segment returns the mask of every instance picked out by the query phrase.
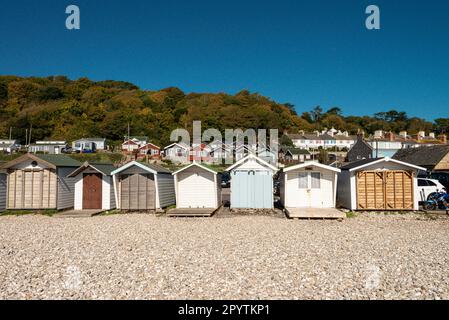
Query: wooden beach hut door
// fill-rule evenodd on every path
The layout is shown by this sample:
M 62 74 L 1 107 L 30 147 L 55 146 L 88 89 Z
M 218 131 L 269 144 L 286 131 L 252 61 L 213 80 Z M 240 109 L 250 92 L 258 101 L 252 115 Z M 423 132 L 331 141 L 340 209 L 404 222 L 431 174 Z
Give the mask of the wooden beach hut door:
M 366 171 L 358 172 L 356 176 L 357 194 L 357 210 L 413 210 L 414 206 L 413 185 L 413 173 L 399 170 L 393 171 Z
M 267 208 L 269 209 L 273 207 L 273 179 L 271 174 L 267 171 L 241 170 L 236 170 L 232 177 L 231 186 L 231 206 L 234 208 L 249 208 L 260 209 Z
M 83 175 L 83 209 L 102 209 L 102 175 L 97 173 L 87 173 Z
M 121 188 L 120 194 L 121 196 L 121 209 L 126 210 L 155 210 L 155 201 L 156 197 L 154 175 L 152 174 L 142 174 L 138 173 L 136 174 L 125 174 L 121 176 L 120 188 Z

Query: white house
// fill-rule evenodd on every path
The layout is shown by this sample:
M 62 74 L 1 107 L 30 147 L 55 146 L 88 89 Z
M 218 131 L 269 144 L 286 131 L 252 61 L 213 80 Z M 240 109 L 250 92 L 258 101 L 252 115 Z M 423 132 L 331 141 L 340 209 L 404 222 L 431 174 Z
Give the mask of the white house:
M 11 153 L 16 150 L 20 149 L 20 144 L 19 140 L 9 139 L 0 139 L 0 151 L 4 152 Z
M 105 150 L 106 148 L 106 139 L 104 138 L 83 138 L 72 142 L 72 147 L 73 149 L 78 151 L 89 150 L 93 151 L 100 150 Z
M 221 176 L 217 171 L 194 161 L 193 163 L 173 173 L 175 181 L 176 201 L 177 208 L 217 208 L 221 206 Z
M 190 146 L 186 145 L 182 143 L 174 143 L 167 146 L 164 149 L 164 158 L 171 161 L 175 163 L 189 163 L 190 161 Z
M 31 153 L 36 153 L 55 154 L 61 154 L 63 150 L 64 149 L 68 147 L 68 146 L 67 142 L 62 140 L 48 140 L 44 141 L 38 141 L 37 140 L 35 144 L 30 144 L 27 150 Z
M 70 174 L 69 177 L 75 178 L 74 210 L 110 210 L 116 208 L 112 176 L 111 173 L 115 168 L 110 164 L 90 164 L 86 162 Z
M 341 167 L 341 173 L 338 178 L 337 201 L 339 205 L 350 210 L 378 210 L 382 211 L 389 210 L 419 210 L 419 191 L 417 183 L 417 176 L 419 171 L 425 172 L 427 169 L 387 157 L 383 158 L 366 159 L 350 163 L 345 166 Z
M 335 208 L 336 204 L 337 184 L 337 179 L 340 169 L 315 162 L 307 162 L 284 168 L 280 178 L 281 185 L 280 190 L 282 203 L 287 210 L 290 208 Z

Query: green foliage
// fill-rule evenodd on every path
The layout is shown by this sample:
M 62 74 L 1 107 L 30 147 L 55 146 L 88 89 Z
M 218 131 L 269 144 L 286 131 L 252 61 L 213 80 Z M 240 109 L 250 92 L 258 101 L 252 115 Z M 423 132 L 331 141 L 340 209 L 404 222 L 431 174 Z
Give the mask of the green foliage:
M 343 116 L 341 107 L 332 107 L 326 112 L 319 106 L 298 116 L 294 106 L 289 103 L 279 104 L 268 98 L 244 89 L 235 95 L 221 93 L 213 94 L 185 93 L 179 89 L 172 87 L 156 91 L 145 91 L 128 82 L 109 80 L 96 82 L 85 78 L 71 80 L 63 76 L 21 78 L 16 76 L 0 76 L 0 138 L 9 137 L 9 127 L 13 128 L 13 137 L 25 142 L 25 130 L 32 127 L 32 140 L 49 139 L 62 139 L 71 141 L 84 137 L 97 136 L 107 138 L 110 144 L 118 146 L 127 132 L 128 122 L 131 127 L 131 135 L 144 135 L 149 137 L 153 143 L 163 146 L 170 143 L 170 132 L 177 128 L 184 128 L 191 131 L 193 121 L 202 120 L 202 129 L 217 128 L 223 132 L 227 128 L 277 129 L 281 132 L 297 133 L 301 130 L 308 131 L 332 127 L 355 134 L 361 128 L 369 134 L 379 129 L 397 132 L 405 129 L 411 133 L 434 130 L 439 133 L 449 131 L 449 119 L 437 119 L 435 124 L 418 118 L 410 118 L 403 112 L 393 110 L 378 113 L 374 116 Z

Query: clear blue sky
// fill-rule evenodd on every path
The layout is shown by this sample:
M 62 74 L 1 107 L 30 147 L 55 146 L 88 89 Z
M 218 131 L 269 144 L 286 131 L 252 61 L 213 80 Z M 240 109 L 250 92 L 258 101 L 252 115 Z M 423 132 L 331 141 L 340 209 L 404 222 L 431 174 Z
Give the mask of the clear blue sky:
M 31 76 L 66 75 L 73 79 L 85 76 L 95 80 L 113 79 L 132 82 L 144 89 L 154 90 L 176 85 L 186 92 L 225 92 L 234 94 L 244 88 L 268 96 L 281 103 L 291 102 L 300 113 L 320 104 L 325 109 L 334 106 L 340 106 L 346 114 L 364 115 L 395 108 L 411 115 L 430 119 L 449 116 L 449 0 L 412 0 L 365 1 L 361 0 L 321 1 L 278 0 L 274 1 L 252 0 L 139 0 L 116 1 L 94 0 L 38 0 L 2 1 L 0 12 L 0 74 Z M 378 4 L 381 10 L 381 31 L 368 31 L 365 27 L 365 7 L 370 4 Z M 81 31 L 65 30 L 65 7 L 70 4 L 78 4 L 81 10 Z

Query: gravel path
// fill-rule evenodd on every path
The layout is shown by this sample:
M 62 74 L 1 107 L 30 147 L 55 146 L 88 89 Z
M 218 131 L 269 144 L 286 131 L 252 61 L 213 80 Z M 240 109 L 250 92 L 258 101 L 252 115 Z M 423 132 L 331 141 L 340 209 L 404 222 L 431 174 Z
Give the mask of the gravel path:
M 119 215 L 77 219 L 51 218 L 42 216 L 0 217 L 0 299 L 186 299 L 437 299 L 449 299 L 449 218 L 428 219 L 420 215 L 363 215 L 340 222 L 287 220 L 274 216 L 231 216 L 229 214 L 208 219 L 172 219 L 147 215 Z

